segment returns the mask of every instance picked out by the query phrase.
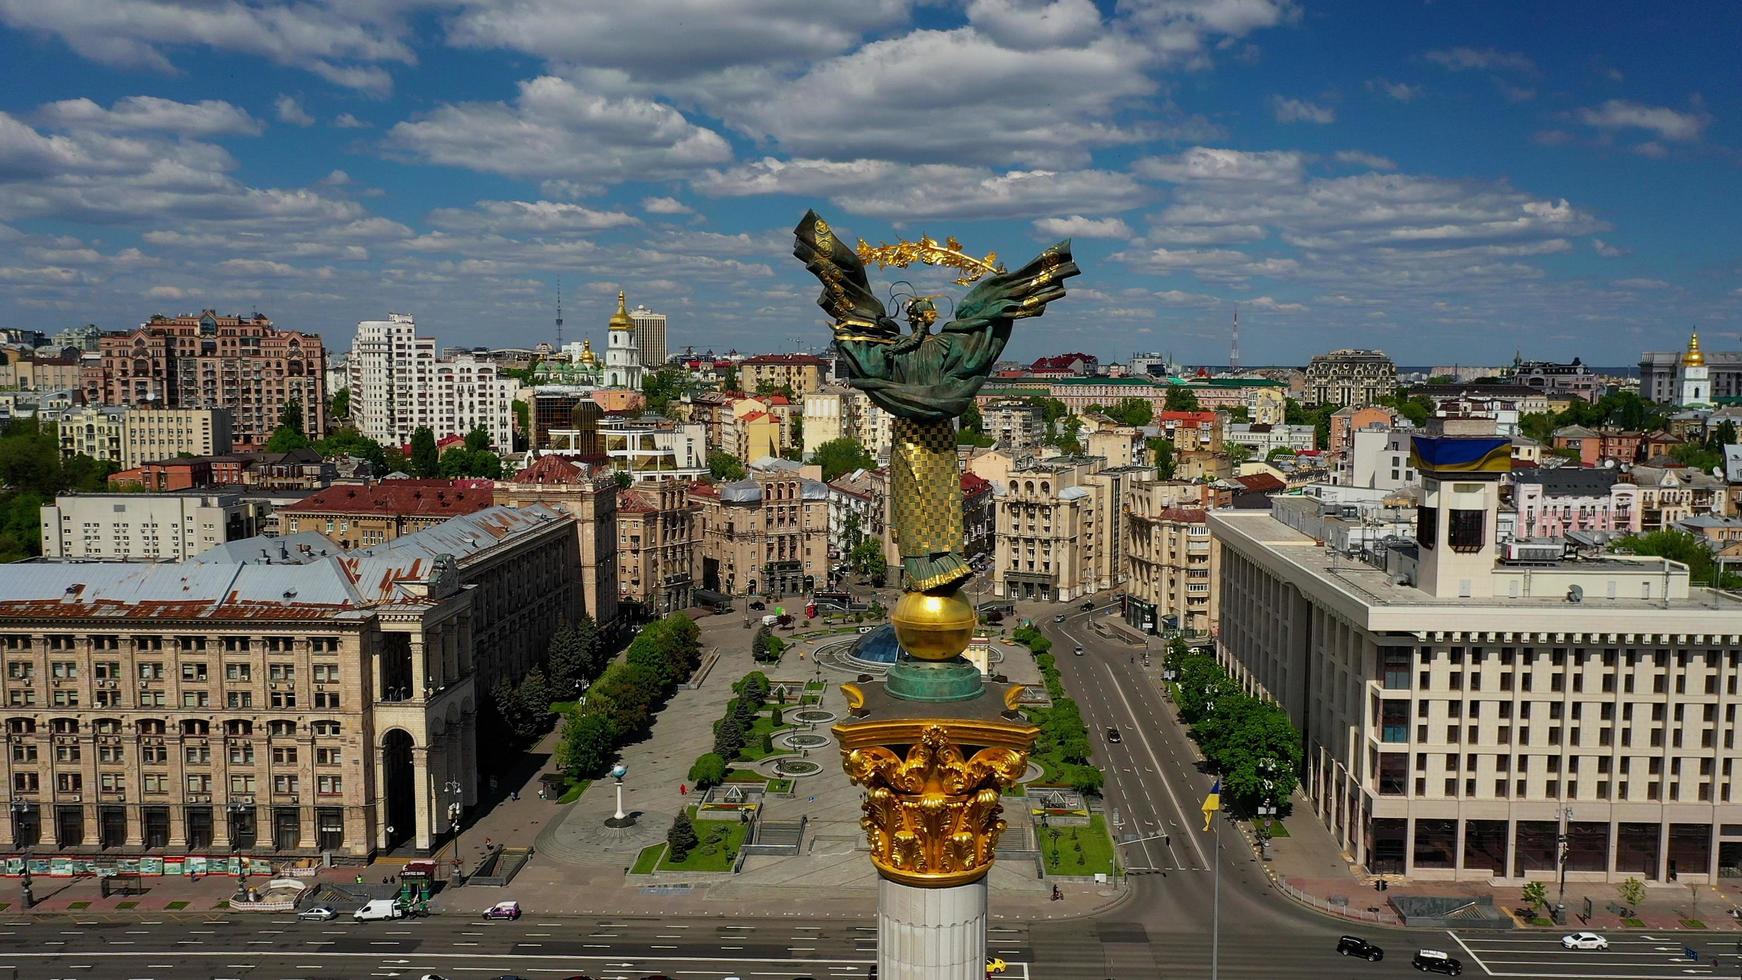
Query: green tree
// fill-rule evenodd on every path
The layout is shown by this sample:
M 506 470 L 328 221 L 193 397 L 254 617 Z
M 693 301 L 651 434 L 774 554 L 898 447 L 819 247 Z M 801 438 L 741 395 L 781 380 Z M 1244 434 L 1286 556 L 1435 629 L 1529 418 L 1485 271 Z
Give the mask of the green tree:
M 1706 448 L 1697 443 L 1687 442 L 1672 447 L 1669 454 L 1672 459 L 1690 468 L 1709 473 L 1715 469 L 1721 472 L 1723 465 L 1722 447 L 1715 450 Z
M 614 734 L 608 719 L 598 714 L 581 713 L 566 718 L 559 747 L 559 765 L 573 779 L 596 778 L 604 773 L 611 760 L 614 743 Z
M 565 698 L 577 688 L 579 682 L 586 679 L 586 658 L 577 630 L 565 623 L 554 630 L 547 646 L 546 659 L 553 690 L 559 698 Z
M 1548 905 L 1548 893 L 1545 884 L 1540 881 L 1532 881 L 1525 884 L 1521 893 L 1521 898 L 1528 909 L 1535 910 L 1542 909 Z
M 663 366 L 644 375 L 642 386 L 648 411 L 670 417 L 673 403 L 681 400 L 683 396 L 689 393 L 690 377 L 685 369 L 675 366 Z
M 1645 895 L 1645 887 L 1642 881 L 1636 877 L 1629 877 L 1616 886 L 1617 894 L 1623 905 L 1627 907 L 1629 911 L 1634 911 L 1643 902 Z
M 268 452 L 290 452 L 308 447 L 311 443 L 304 430 L 302 407 L 299 399 L 293 398 L 281 408 L 279 424 L 267 441 L 266 448 Z
M 971 400 L 960 417 L 960 427 L 962 431 L 980 434 L 984 434 L 984 421 L 977 402 Z
M 1551 445 L 1553 432 L 1558 426 L 1555 413 L 1527 413 L 1519 419 L 1519 427 L 1522 434 L 1544 446 Z
M 745 731 L 743 724 L 735 714 L 729 713 L 718 724 L 715 732 L 714 753 L 724 759 L 735 759 L 744 746 Z
M 1266 456 L 1266 461 L 1274 461 L 1285 457 L 1291 458 L 1297 455 L 1296 450 L 1290 447 L 1284 446 L 1279 446 L 1270 450 Z
M 488 451 L 491 447 L 490 436 L 485 428 L 478 426 L 468 432 L 464 438 L 464 446 L 466 450 L 473 452 L 481 452 Z
M 419 426 L 414 430 L 411 441 L 411 454 L 410 461 L 413 476 L 420 478 L 434 478 L 440 474 L 440 460 L 433 431 L 427 426 Z
M 727 762 L 719 755 L 710 751 L 698 757 L 688 772 L 688 777 L 693 787 L 700 792 L 723 783 L 727 772 Z
M 621 470 L 616 470 L 612 475 L 613 481 L 619 489 L 628 489 L 633 485 L 634 479 L 629 473 Z
M 522 451 L 530 447 L 533 434 L 533 427 L 531 419 L 531 408 L 528 402 L 517 400 L 513 402 L 515 426 L 512 438 L 514 451 Z
M 1081 418 L 1073 415 L 1065 418 L 1057 428 L 1057 434 L 1054 444 L 1064 453 L 1068 455 L 1080 455 L 1083 451 L 1083 445 L 1080 437 L 1084 422 Z
M 1165 437 L 1153 437 L 1146 440 L 1146 445 L 1149 450 L 1159 478 L 1163 480 L 1169 480 L 1173 478 L 1177 467 L 1174 443 Z
M 1099 767 L 1084 764 L 1070 767 L 1068 777 L 1071 788 L 1083 796 L 1099 796 L 1104 786 L 1104 773 Z
M 456 446 L 452 446 L 441 454 L 437 475 L 448 479 L 469 477 L 489 479 L 501 479 L 503 472 L 501 458 L 489 449 L 475 451 Z
M 735 456 L 720 450 L 711 450 L 707 455 L 707 459 L 710 475 L 715 481 L 730 481 L 744 478 L 746 471 L 741 461 Z
M 1190 389 L 1180 385 L 1171 385 L 1166 392 L 1164 403 L 1164 409 L 1171 412 L 1190 411 L 1200 411 L 1201 407 L 1196 395 Z
M 342 387 L 331 395 L 331 414 L 335 417 L 341 419 L 348 419 L 350 414 L 350 391 L 349 387 Z
M 311 447 L 325 459 L 348 456 L 367 460 L 375 476 L 382 476 L 391 471 L 385 449 L 378 443 L 364 436 L 355 427 L 344 426 L 337 429 L 330 435 L 313 443 Z
M 513 718 L 515 736 L 525 742 L 533 741 L 546 730 L 549 722 L 552 692 L 546 676 L 542 669 L 534 667 L 515 688 L 513 696 L 517 711 Z
M 881 543 L 874 539 L 866 538 L 853 547 L 848 553 L 847 562 L 857 574 L 869 576 L 885 568 L 885 564 Z
M 1124 425 L 1141 427 L 1149 425 L 1153 419 L 1153 409 L 1149 400 L 1140 398 L 1128 397 L 1122 399 L 1105 413 L 1110 417 Z
M 688 855 L 700 843 L 687 809 L 679 812 L 667 835 L 667 841 L 670 860 L 675 863 L 684 861 Z
M 738 372 L 736 367 L 727 367 L 721 375 L 721 390 L 725 392 L 741 392 Z
M 580 654 L 580 665 L 579 677 L 589 681 L 597 677 L 604 668 L 608 660 L 608 654 L 596 623 L 590 615 L 583 614 L 574 627 L 575 642 Z
M 1707 448 L 1721 454 L 1724 446 L 1737 444 L 1738 433 L 1736 425 L 1728 419 L 1724 419 L 1711 433 L 1707 442 Z
M 842 475 L 861 469 L 872 469 L 876 467 L 876 459 L 857 441 L 849 437 L 842 437 L 824 442 L 812 453 L 812 462 L 822 467 L 823 482 L 831 481 Z

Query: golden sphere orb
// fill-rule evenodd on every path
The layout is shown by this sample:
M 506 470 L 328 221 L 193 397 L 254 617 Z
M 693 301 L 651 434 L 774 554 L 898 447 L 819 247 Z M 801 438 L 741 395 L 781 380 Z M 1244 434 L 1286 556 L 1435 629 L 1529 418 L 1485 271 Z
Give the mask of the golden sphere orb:
M 957 592 L 941 595 L 907 592 L 897 602 L 890 616 L 896 636 L 902 648 L 913 658 L 926 661 L 945 661 L 957 656 L 967 648 L 977 624 L 974 607 Z

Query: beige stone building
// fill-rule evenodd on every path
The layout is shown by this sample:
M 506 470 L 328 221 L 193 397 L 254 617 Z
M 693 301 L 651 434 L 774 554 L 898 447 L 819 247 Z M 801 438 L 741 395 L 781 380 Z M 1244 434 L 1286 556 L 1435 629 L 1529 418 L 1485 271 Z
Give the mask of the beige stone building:
M 1198 636 L 1215 633 L 1217 620 L 1215 580 L 1219 567 L 1219 548 L 1209 530 L 1205 508 L 1177 506 L 1177 484 L 1146 482 L 1127 486 L 1124 497 L 1126 535 L 1124 589 L 1128 597 L 1125 611 L 1126 621 L 1142 630 L 1158 631 L 1170 626 Z
M 1123 493 L 1128 485 L 1156 479 L 1154 467 L 1136 466 L 1108 468 L 1100 457 L 1060 457 L 1030 461 L 1011 469 L 1005 478 L 1005 493 L 995 501 L 994 594 L 1009 598 L 1067 601 L 1116 587 L 1124 573 Z
M 793 396 L 798 397 L 821 389 L 827 365 L 823 359 L 814 355 L 795 353 L 791 354 L 763 354 L 745 358 L 738 366 L 739 383 L 744 392 L 754 394 L 760 390 L 790 388 Z
M 1736 742 L 1742 691 L 1742 602 L 1727 594 L 1690 586 L 1687 567 L 1664 559 L 1501 560 L 1494 545 L 1498 475 L 1455 465 L 1480 454 L 1505 455 L 1506 440 L 1492 437 L 1470 454 L 1428 447 L 1415 545 L 1379 549 L 1372 562 L 1349 557 L 1259 511 L 1220 510 L 1209 514 L 1211 532 L 1221 545 L 1219 658 L 1244 685 L 1282 705 L 1305 735 L 1304 794 L 1349 857 L 1374 872 L 1406 874 L 1414 879 L 1549 880 L 1557 877 L 1564 852 L 1568 880 L 1709 882 L 1742 869 L 1742 795 Z
M 618 601 L 620 596 L 617 519 L 621 498 L 617 485 L 608 473 L 598 473 L 559 456 L 544 456 L 515 474 L 512 480 L 497 482 L 492 497 L 494 504 L 521 507 L 539 504 L 573 515 L 580 547 L 580 584 L 583 609 L 603 629 L 609 630 L 619 619 Z
M 361 484 L 336 484 L 276 512 L 280 536 L 305 531 L 322 532 L 346 549 L 374 546 L 489 507 L 493 502 L 493 488 L 486 481 L 400 479 Z
M 492 510 L 399 540 L 391 547 L 347 554 L 297 546 L 267 551 L 234 543 L 184 564 L 38 564 L 0 566 L 0 677 L 8 752 L 0 760 L 9 797 L 13 845 L 77 854 L 262 856 L 277 860 L 330 853 L 342 860 L 365 862 L 380 850 L 407 844 L 424 851 L 450 830 L 448 803 L 470 806 L 478 797 L 477 693 L 527 647 L 541 646 L 572 602 L 576 547 L 571 517 L 537 508 Z
M 64 411 L 57 425 L 63 457 L 81 454 L 119 464 L 122 469 L 132 469 L 150 461 L 170 459 L 184 454 L 195 457 L 228 454 L 232 447 L 229 410 L 225 409 L 165 409 L 88 406 Z
M 697 561 L 699 506 L 690 500 L 688 482 L 672 480 L 657 484 L 646 484 L 620 493 L 615 522 L 618 575 L 622 598 L 640 603 L 648 614 L 656 617 L 691 607 Z
M 798 595 L 828 583 L 829 498 L 827 485 L 784 466 L 753 467 L 744 480 L 717 484 L 698 483 L 689 488 L 689 500 L 698 507 L 699 545 L 696 553 L 701 588 L 730 595 L 764 594 L 777 596 Z

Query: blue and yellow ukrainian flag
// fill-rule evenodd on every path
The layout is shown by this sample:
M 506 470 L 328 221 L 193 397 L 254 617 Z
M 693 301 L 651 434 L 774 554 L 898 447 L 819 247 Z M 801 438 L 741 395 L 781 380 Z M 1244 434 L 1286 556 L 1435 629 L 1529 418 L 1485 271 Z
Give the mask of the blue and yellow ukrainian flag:
M 1219 777 L 1212 786 L 1202 806 L 1205 821 L 1204 830 L 1209 831 L 1213 818 L 1213 814 L 1220 809 L 1220 782 Z

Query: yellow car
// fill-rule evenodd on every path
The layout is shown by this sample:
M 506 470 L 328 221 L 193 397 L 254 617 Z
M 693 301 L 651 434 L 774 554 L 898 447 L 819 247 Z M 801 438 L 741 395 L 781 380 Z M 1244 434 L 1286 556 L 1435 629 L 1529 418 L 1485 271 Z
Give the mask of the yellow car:
M 986 972 L 988 976 L 999 975 L 1004 974 L 1007 970 L 1007 963 L 1002 959 L 995 957 L 988 957 L 986 964 Z

